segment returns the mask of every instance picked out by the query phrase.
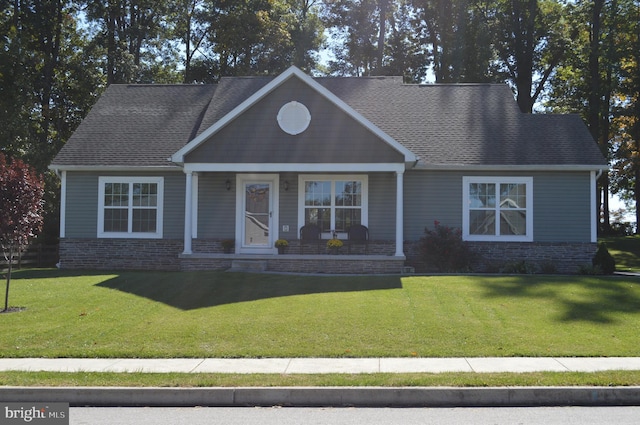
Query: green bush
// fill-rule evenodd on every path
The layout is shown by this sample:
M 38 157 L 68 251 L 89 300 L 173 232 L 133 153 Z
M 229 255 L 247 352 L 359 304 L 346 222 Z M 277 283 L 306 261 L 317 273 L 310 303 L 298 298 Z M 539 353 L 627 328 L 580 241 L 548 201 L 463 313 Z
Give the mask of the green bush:
M 601 269 L 603 274 L 613 274 L 616 268 L 615 264 L 615 260 L 609 252 L 605 243 L 601 241 L 598 245 L 598 248 L 595 255 L 592 260 L 592 265 L 597 266 Z
M 602 275 L 603 273 L 601 267 L 597 265 L 592 265 L 586 264 L 578 267 L 578 274 L 583 275 Z
M 434 229 L 425 228 L 425 234 L 420 241 L 420 247 L 421 255 L 426 264 L 432 267 L 437 271 L 450 273 L 457 272 L 466 272 L 471 271 L 476 256 L 472 251 L 467 242 L 463 241 L 461 230 L 440 225 L 439 221 L 434 221 Z
M 501 273 L 508 274 L 534 274 L 537 272 L 537 268 L 535 264 L 522 260 L 520 261 L 508 262 L 501 268 Z

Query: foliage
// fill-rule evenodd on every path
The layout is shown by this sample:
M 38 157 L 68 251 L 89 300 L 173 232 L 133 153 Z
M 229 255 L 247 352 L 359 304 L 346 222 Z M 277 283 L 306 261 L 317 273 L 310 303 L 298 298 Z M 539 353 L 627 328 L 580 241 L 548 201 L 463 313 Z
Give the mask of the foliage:
M 425 262 L 440 272 L 463 272 L 470 271 L 474 262 L 476 256 L 472 251 L 468 243 L 462 239 L 462 233 L 460 229 L 455 229 L 442 225 L 438 221 L 434 221 L 434 229 L 425 228 L 425 234 L 420 241 L 420 247 L 421 255 Z
M 525 260 L 517 261 L 507 263 L 501 268 L 501 273 L 510 274 L 535 274 L 538 270 L 536 265 Z
M 342 247 L 343 246 L 343 242 L 340 239 L 334 238 L 330 239 L 329 239 L 326 244 L 327 248 L 332 249 L 337 249 Z
M 275 246 L 277 248 L 284 247 L 288 247 L 289 245 L 288 241 L 284 239 L 278 239 L 277 241 L 276 239 Z
M 222 246 L 225 250 L 234 248 L 235 244 L 235 240 L 233 239 L 225 239 L 221 241 L 221 244 Z
M 603 238 L 602 241 L 605 242 L 610 253 L 614 257 L 616 264 L 616 270 L 620 271 L 639 272 L 640 274 L 640 236 L 634 235 L 635 236 L 619 237 L 613 237 Z
M 594 276 L 603 274 L 602 268 L 598 265 L 586 264 L 579 266 L 577 272 L 581 275 L 589 275 Z
M 35 237 L 41 231 L 43 220 L 43 201 L 44 187 L 41 176 L 37 176 L 34 170 L 19 159 L 8 161 L 4 154 L 0 151 L 0 245 L 8 265 L 6 284 L 4 311 L 8 310 L 9 291 L 14 257 L 26 249 L 31 239 Z
M 592 265 L 600 268 L 604 274 L 613 274 L 616 269 L 616 265 L 615 260 L 608 250 L 606 243 L 600 242 L 597 249 L 596 253 L 592 260 Z

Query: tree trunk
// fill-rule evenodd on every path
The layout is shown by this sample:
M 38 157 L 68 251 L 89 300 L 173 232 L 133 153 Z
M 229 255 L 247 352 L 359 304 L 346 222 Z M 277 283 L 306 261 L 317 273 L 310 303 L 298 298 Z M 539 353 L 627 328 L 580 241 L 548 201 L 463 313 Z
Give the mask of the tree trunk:
M 386 25 L 388 5 L 388 0 L 380 0 L 379 4 L 380 12 L 379 34 L 378 41 L 376 63 L 376 70 L 375 74 L 379 75 L 383 75 L 383 66 L 384 52 L 386 33 Z
M 5 304 L 3 312 L 4 311 L 8 311 L 8 305 L 9 293 L 11 277 L 12 272 L 13 254 L 13 247 L 14 246 L 10 245 L 9 250 L 8 263 L 8 267 L 6 283 L 5 300 Z

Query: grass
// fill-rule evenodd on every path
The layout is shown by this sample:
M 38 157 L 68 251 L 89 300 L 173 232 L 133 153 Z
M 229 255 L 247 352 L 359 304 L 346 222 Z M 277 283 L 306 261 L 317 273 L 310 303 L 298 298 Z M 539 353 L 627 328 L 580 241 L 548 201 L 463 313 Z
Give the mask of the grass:
M 412 387 L 421 386 L 487 387 L 500 386 L 636 386 L 640 384 L 640 371 L 610 371 L 593 373 L 554 372 L 532 373 L 474 373 L 406 374 L 339 374 L 305 375 L 249 374 L 244 375 L 232 374 L 128 373 L 70 373 L 48 372 L 0 372 L 0 386 L 61 386 L 98 387 L 104 386 L 125 387 L 278 387 L 286 386 L 295 387 L 357 386 Z
M 635 236 L 602 238 L 601 241 L 605 242 L 609 251 L 614 257 L 616 261 L 616 266 L 617 270 L 622 271 L 636 272 L 640 273 L 640 235 L 633 235 Z
M 77 273 L 53 270 L 36 270 L 15 272 L 10 295 L 10 305 L 27 308 L 23 312 L 0 315 L 0 357 L 227 357 L 394 357 L 567 356 L 640 356 L 640 281 L 634 278 L 577 276 L 423 276 L 312 277 L 211 272 L 177 273 L 124 272 L 120 273 Z

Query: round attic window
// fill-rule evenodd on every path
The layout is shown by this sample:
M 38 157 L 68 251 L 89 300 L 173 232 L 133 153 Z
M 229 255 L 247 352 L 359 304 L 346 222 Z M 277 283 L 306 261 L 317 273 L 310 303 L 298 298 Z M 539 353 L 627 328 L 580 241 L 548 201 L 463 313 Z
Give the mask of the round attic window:
M 291 135 L 296 135 L 305 131 L 309 126 L 311 119 L 310 113 L 306 106 L 296 101 L 293 101 L 286 104 L 281 107 L 277 116 L 277 120 L 280 127 L 283 131 Z

